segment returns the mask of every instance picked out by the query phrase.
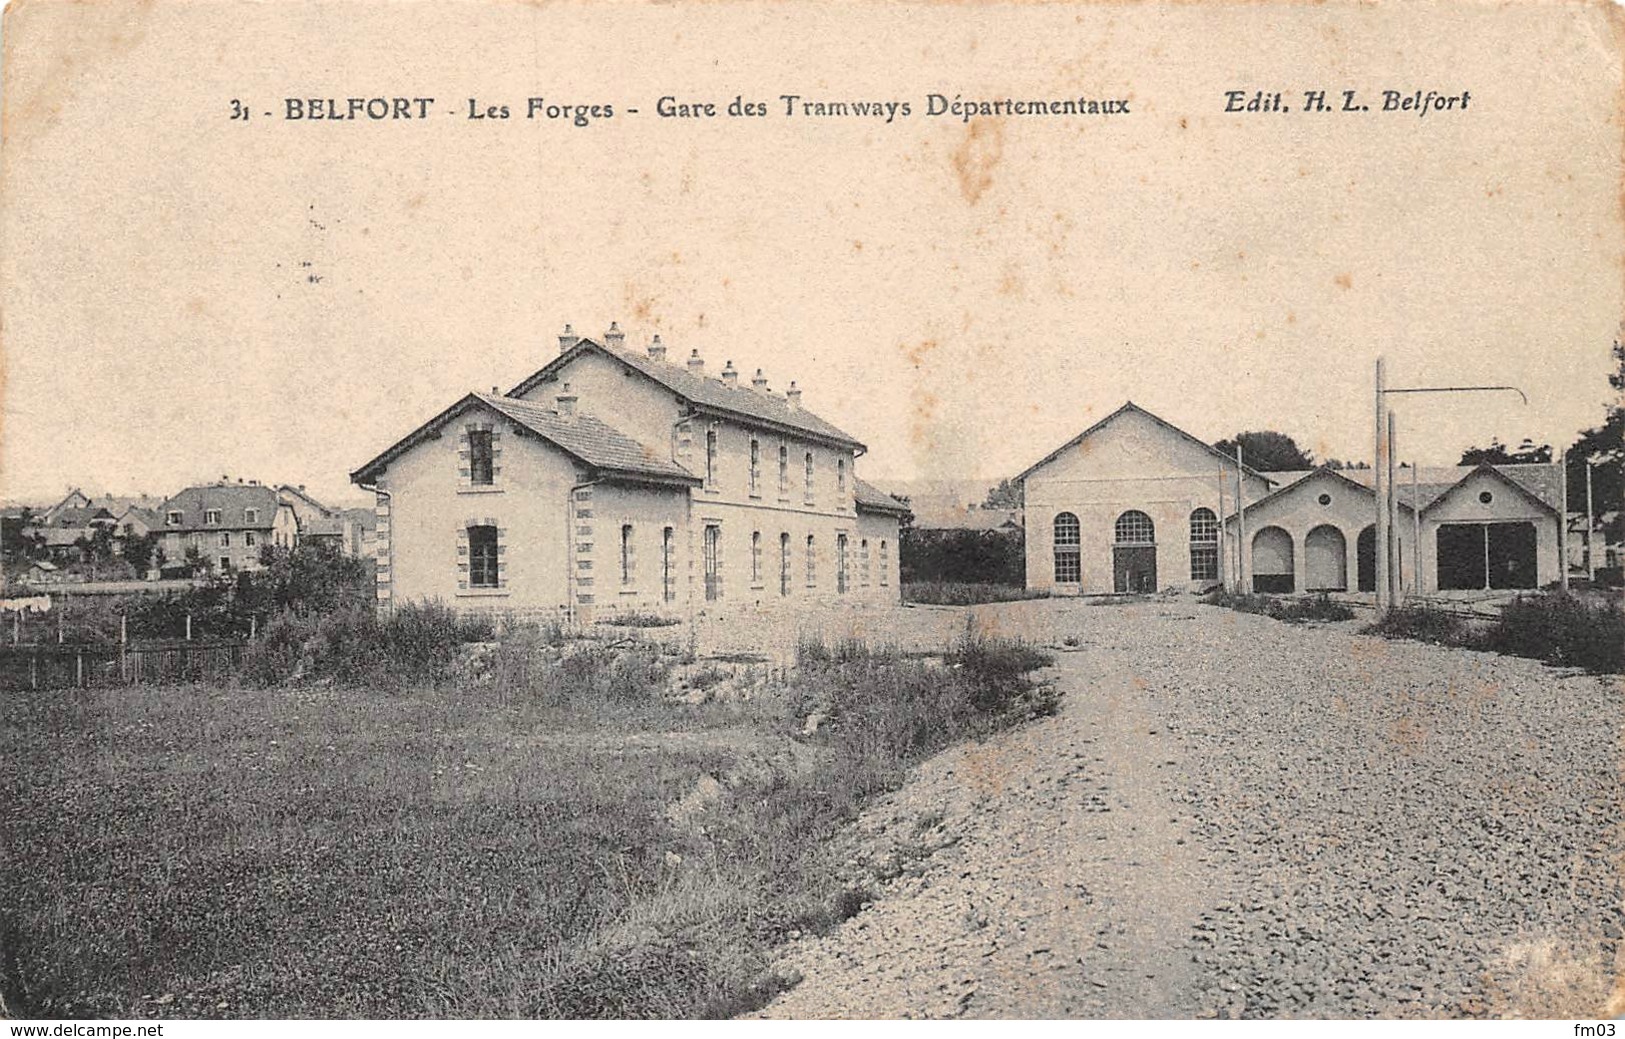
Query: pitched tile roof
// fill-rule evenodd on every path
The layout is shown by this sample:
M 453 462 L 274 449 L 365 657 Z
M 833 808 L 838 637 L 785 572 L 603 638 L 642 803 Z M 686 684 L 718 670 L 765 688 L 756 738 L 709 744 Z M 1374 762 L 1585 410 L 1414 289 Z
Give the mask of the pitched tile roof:
M 1559 475 L 1554 464 L 1529 463 L 1523 464 L 1433 467 L 1421 466 L 1414 471 L 1415 484 L 1412 483 L 1413 472 L 1409 466 L 1395 469 L 1395 498 L 1404 508 L 1420 508 L 1424 513 L 1448 492 L 1474 473 L 1484 470 L 1496 474 L 1539 503 L 1555 511 L 1560 510 Z M 1259 501 L 1248 505 L 1249 509 L 1280 495 L 1291 491 L 1310 477 L 1322 473 L 1328 473 L 1372 493 L 1375 482 L 1375 470 L 1370 468 L 1333 470 L 1323 466 L 1317 469 L 1280 472 L 1270 474 L 1283 479 L 1283 486 Z
M 671 478 L 688 482 L 700 482 L 698 477 L 676 462 L 662 456 L 663 452 L 642 443 L 588 414 L 562 415 L 555 410 L 533 402 L 483 394 L 473 394 L 476 398 L 594 467 L 617 472 Z
M 162 507 L 158 530 L 165 532 L 185 532 L 201 530 L 270 530 L 273 526 L 280 502 L 275 489 L 264 485 L 250 484 L 211 484 L 188 487 L 166 501 Z M 220 510 L 219 523 L 204 523 L 207 510 Z M 167 513 L 179 511 L 182 515 L 180 525 L 167 525 Z M 254 522 L 248 523 L 245 517 L 245 509 L 257 509 Z
M 688 484 L 699 484 L 701 479 L 657 450 L 619 431 L 592 416 L 580 413 L 568 417 L 540 404 L 495 395 L 470 393 L 352 473 L 351 480 L 361 485 L 375 480 L 390 462 L 457 415 L 478 404 L 489 407 L 546 440 L 588 466 L 615 475 Z
M 854 477 L 854 498 L 857 509 L 905 515 L 910 513 L 909 507 L 900 501 L 870 484 L 860 478 Z
M 584 338 L 508 392 L 509 398 L 522 396 L 543 383 L 554 380 L 558 371 L 583 352 L 596 351 L 623 363 L 701 409 L 723 412 L 746 421 L 778 429 L 786 429 L 854 448 L 861 453 L 867 449 L 861 442 L 805 408 L 791 406 L 785 397 L 725 383 L 719 378 L 693 374 L 682 363 L 652 359 L 645 353 L 626 348 L 614 348 Z

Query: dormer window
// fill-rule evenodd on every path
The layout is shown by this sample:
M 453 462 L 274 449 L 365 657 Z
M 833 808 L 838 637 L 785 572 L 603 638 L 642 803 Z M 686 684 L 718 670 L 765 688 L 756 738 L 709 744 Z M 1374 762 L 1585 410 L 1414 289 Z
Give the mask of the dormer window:
M 204 513 L 204 521 L 205 525 L 219 525 L 221 518 L 221 511 L 218 509 L 207 509 Z
M 244 508 L 244 521 L 245 525 L 255 525 L 258 521 L 258 512 L 257 508 Z
M 182 523 L 182 512 L 178 511 L 168 511 L 166 514 L 166 526 L 180 526 Z

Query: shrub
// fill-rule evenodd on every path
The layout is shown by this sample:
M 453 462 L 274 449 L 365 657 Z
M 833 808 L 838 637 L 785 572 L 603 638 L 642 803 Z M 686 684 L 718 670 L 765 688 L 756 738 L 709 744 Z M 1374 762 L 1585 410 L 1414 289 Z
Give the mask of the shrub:
M 976 582 L 916 581 L 903 584 L 903 599 L 908 602 L 937 605 L 966 605 L 1048 598 L 1051 593 L 1043 590 L 1031 590 L 1012 584 Z
M 1352 619 L 1355 615 L 1354 611 L 1344 603 L 1333 601 L 1324 591 L 1313 598 L 1286 598 L 1250 593 L 1231 593 L 1221 588 L 1208 593 L 1201 601 L 1207 604 L 1225 607 L 1236 611 L 1263 615 L 1289 623 L 1301 623 L 1309 621 L 1340 621 Z
M 596 623 L 608 626 L 647 628 L 675 626 L 681 623 L 681 618 L 644 611 L 626 611 L 601 620 Z
M 369 606 L 348 606 L 323 614 L 282 613 L 267 624 L 265 636 L 249 648 L 243 674 L 250 680 L 264 685 L 300 677 L 390 687 L 446 678 L 464 643 L 490 640 L 493 628 L 488 618 L 464 616 L 439 603 L 404 605 L 381 617 Z
M 1504 606 L 1498 618 L 1475 637 L 1479 647 L 1501 653 L 1533 658 L 1560 666 L 1577 666 L 1596 673 L 1625 673 L 1625 613 L 1617 602 L 1589 601 L 1578 596 L 1557 594 L 1518 596 Z
M 1428 606 L 1403 606 L 1390 609 L 1386 615 L 1365 629 L 1367 633 L 1393 639 L 1408 639 L 1435 644 L 1461 646 L 1467 643 L 1467 629 L 1461 618 Z

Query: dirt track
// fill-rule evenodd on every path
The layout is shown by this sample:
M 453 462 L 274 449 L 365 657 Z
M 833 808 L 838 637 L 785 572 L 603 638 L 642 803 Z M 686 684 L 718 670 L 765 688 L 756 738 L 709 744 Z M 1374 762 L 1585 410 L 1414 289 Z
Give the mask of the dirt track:
M 877 897 L 836 931 L 790 944 L 781 970 L 803 980 L 766 1009 L 771 1017 L 1593 1016 L 1621 1012 L 1621 833 L 1621 686 L 1525 661 L 1354 636 L 1349 625 L 1313 630 L 1181 602 L 1110 607 L 1048 601 L 987 610 L 985 622 L 1060 647 L 1052 676 L 1065 692 L 1061 713 L 978 745 L 956 748 L 922 765 L 904 789 L 872 806 L 849 837 L 844 872 Z

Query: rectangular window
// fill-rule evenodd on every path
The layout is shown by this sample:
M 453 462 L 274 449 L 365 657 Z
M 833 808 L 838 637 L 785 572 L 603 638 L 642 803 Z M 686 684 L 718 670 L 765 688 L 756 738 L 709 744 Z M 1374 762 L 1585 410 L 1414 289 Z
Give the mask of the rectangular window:
M 789 596 L 791 580 L 791 565 L 790 534 L 781 532 L 780 539 L 780 590 L 781 596 Z
M 220 536 L 220 547 L 225 548 L 229 548 L 231 544 L 231 536 L 229 532 L 222 532 Z
M 716 525 L 705 525 L 703 535 L 703 559 L 705 590 L 705 597 L 709 602 L 721 599 L 722 591 L 720 565 L 720 527 Z
M 206 525 L 218 525 L 220 522 L 221 512 L 217 509 L 207 509 L 204 514 L 204 521 Z
M 788 469 L 788 449 L 786 445 L 779 445 L 779 492 L 781 496 L 787 496 L 789 484 Z
M 880 577 L 879 584 L 884 587 L 888 585 L 889 581 L 889 573 L 888 550 L 887 542 L 883 539 L 879 544 L 879 555 Z
M 814 535 L 808 535 L 806 539 L 805 557 L 806 584 L 808 588 L 816 587 L 816 547 Z
M 256 534 L 252 531 L 247 531 L 244 536 L 245 540 L 245 546 L 250 547 L 256 547 Z
M 1191 580 L 1217 580 L 1219 576 L 1218 569 L 1218 545 L 1209 545 L 1191 544 Z
M 220 559 L 220 569 L 224 571 L 231 569 L 231 559 L 227 556 L 222 556 Z
M 1081 563 L 1079 551 L 1075 548 L 1071 549 L 1057 548 L 1054 554 L 1054 580 L 1058 583 L 1079 583 L 1081 579 Z
M 762 562 L 761 531 L 753 531 L 751 545 L 751 580 L 753 585 L 760 585 L 762 578 Z
M 870 564 L 869 543 L 867 539 L 862 539 L 860 543 L 859 561 L 860 567 L 860 582 L 863 587 L 868 587 L 871 581 Z
M 760 445 L 758 440 L 754 438 L 750 440 L 749 451 L 749 491 L 751 495 L 758 495 L 760 490 Z
M 848 536 L 843 533 L 837 535 L 836 543 L 837 553 L 837 594 L 845 594 L 848 589 Z
M 621 528 L 620 553 L 621 582 L 623 586 L 633 584 L 633 525 L 624 523 Z
M 467 527 L 469 550 L 469 587 L 474 588 L 498 588 L 498 560 L 497 527 L 484 525 Z
M 704 483 L 707 489 L 715 489 L 716 482 L 718 440 L 717 433 L 714 429 L 706 432 L 706 449 Z
M 844 458 L 837 458 L 837 488 L 839 496 L 844 497 L 846 490 L 847 483 L 846 478 L 846 462 Z
M 491 430 L 468 430 L 468 436 L 470 455 L 470 484 L 476 486 L 491 486 L 494 482 L 494 467 L 493 438 Z
M 258 518 L 258 510 L 255 508 L 245 508 L 244 513 L 244 521 L 246 525 L 252 525 L 257 524 Z
M 812 452 L 807 452 L 804 459 L 805 473 L 805 501 L 811 504 L 815 499 L 815 469 L 814 456 Z
M 674 602 L 676 598 L 676 589 L 674 563 L 674 528 L 668 527 L 663 529 L 662 542 L 662 580 L 664 601 L 668 603 Z

